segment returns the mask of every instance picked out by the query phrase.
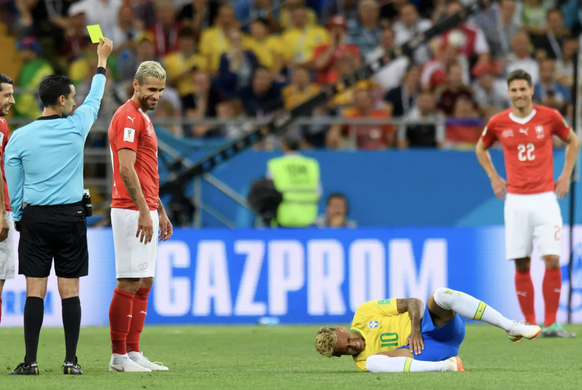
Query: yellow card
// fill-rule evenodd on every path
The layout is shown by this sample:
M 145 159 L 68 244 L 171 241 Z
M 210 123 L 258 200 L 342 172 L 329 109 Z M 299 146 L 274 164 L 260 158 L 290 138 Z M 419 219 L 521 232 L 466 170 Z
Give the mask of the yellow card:
M 92 43 L 98 43 L 100 42 L 99 38 L 104 38 L 101 29 L 99 25 L 91 25 L 86 27 L 89 33 Z

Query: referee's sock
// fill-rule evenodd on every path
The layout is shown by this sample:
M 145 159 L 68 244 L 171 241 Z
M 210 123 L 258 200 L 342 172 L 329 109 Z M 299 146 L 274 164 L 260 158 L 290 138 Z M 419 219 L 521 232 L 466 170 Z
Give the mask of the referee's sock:
M 26 352 L 25 363 L 28 365 L 37 361 L 37 354 L 40 331 L 42 326 L 44 313 L 44 300 L 39 297 L 27 297 L 24 309 L 24 328 Z
M 65 362 L 76 362 L 76 351 L 79 338 L 81 321 L 81 308 L 79 296 L 64 299 L 62 299 L 62 319 L 65 336 L 66 350 Z

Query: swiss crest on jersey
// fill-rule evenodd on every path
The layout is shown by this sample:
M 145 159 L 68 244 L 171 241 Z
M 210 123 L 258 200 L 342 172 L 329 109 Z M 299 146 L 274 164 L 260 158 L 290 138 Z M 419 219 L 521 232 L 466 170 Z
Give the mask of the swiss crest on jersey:
M 541 126 L 535 126 L 535 132 L 538 139 L 543 139 L 544 137 L 544 127 L 540 125 Z

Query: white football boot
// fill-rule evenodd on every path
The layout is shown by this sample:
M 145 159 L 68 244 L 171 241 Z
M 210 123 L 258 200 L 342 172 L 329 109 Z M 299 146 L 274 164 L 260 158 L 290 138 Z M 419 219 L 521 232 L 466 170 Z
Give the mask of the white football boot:
M 131 360 L 139 365 L 152 371 L 166 371 L 170 369 L 158 362 L 151 362 L 148 358 L 143 355 L 143 352 L 129 352 L 128 355 Z
M 109 367 L 109 371 L 116 372 L 151 372 L 152 370 L 136 363 L 126 354 L 122 355 L 118 354 L 112 354 L 112 355 Z
M 541 328 L 536 325 L 530 325 L 520 322 L 513 321 L 513 325 L 512 329 L 507 332 L 509 339 L 515 343 L 519 342 L 523 338 L 527 339 L 532 340 L 539 336 L 541 332 Z
M 447 367 L 443 369 L 443 371 L 462 372 L 466 371 L 465 370 L 461 359 L 460 356 L 456 356 L 446 360 L 447 364 Z

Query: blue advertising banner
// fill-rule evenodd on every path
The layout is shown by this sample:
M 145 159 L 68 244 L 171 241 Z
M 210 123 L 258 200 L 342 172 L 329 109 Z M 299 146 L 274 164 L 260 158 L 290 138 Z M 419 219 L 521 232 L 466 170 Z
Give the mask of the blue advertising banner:
M 514 288 L 514 264 L 505 260 L 503 227 L 483 227 L 479 228 L 415 228 L 267 230 L 177 230 L 171 240 L 160 244 L 156 268 L 156 278 L 149 302 L 147 324 L 254 324 L 268 316 L 283 324 L 342 324 L 350 322 L 354 312 L 361 303 L 375 299 L 416 297 L 425 301 L 434 289 L 444 286 L 463 291 L 479 298 L 509 317 L 518 320 L 522 319 Z M 90 275 L 81 281 L 81 298 L 83 309 L 83 325 L 108 326 L 108 310 L 115 283 L 114 251 L 111 231 L 107 229 L 91 229 L 89 233 L 90 255 Z M 21 326 L 26 289 L 23 276 L 7 281 L 3 297 L 3 326 Z M 576 250 L 574 276 L 574 321 L 582 323 L 582 226 L 575 229 Z M 61 326 L 61 305 L 55 278 L 51 276 L 45 306 L 45 326 Z M 563 233 L 562 304 L 558 320 L 565 320 L 568 287 L 568 233 Z M 539 322 L 543 319 L 543 301 L 541 290 L 544 268 L 541 260 L 533 260 L 532 271 L 536 293 L 536 311 Z M 534 252 L 533 259 L 540 259 Z

